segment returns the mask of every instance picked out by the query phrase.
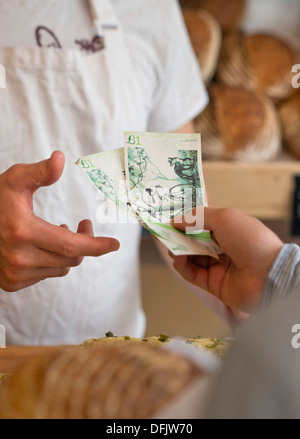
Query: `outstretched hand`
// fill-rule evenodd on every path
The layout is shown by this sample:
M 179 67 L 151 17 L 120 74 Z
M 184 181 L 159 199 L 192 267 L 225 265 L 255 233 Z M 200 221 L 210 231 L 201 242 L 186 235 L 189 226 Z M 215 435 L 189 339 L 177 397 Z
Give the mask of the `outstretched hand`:
M 96 257 L 118 249 L 120 243 L 113 238 L 94 237 L 92 225 L 88 219 L 80 222 L 76 233 L 70 231 L 67 225 L 55 226 L 34 215 L 33 208 L 33 195 L 40 187 L 51 185 L 58 181 L 63 172 L 65 160 L 63 152 L 55 151 L 49 159 L 33 164 L 18 164 L 13 166 L 0 176 L 0 288 L 10 292 L 22 289 L 50 277 L 59 277 L 67 275 L 71 268 L 79 265 L 85 256 L 92 256 Z
M 211 231 L 213 239 L 217 242 L 224 252 L 219 260 L 206 256 L 172 256 L 174 267 L 184 279 L 214 295 L 225 304 L 235 309 L 249 313 L 256 311 L 259 305 L 266 280 L 271 267 L 284 243 L 269 229 L 257 219 L 237 210 L 228 208 L 222 209 L 204 208 L 204 228 Z M 181 219 L 178 223 L 175 218 L 173 222 L 174 226 L 183 231 L 192 224 Z

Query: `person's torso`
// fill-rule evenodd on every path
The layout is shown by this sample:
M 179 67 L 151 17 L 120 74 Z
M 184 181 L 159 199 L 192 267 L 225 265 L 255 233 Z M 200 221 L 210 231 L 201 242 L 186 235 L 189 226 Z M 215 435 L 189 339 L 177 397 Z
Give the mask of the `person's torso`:
M 143 335 L 144 321 L 139 294 L 138 256 L 140 229 L 136 224 L 117 224 L 114 220 L 101 225 L 97 220 L 97 211 L 102 202 L 75 165 L 75 161 L 83 155 L 120 147 L 125 129 L 145 130 L 147 125 L 147 111 L 141 99 L 139 82 L 121 31 L 118 37 L 110 39 L 110 35 L 104 35 L 105 48 L 97 46 L 99 50 L 87 50 L 90 41 L 97 36 L 97 28 L 93 20 L 88 1 L 71 1 L 62 2 L 30 1 L 5 3 L 6 21 L 9 17 L 13 21 L 0 38 L 0 62 L 6 66 L 7 88 L 1 96 L 1 171 L 17 162 L 34 162 L 48 157 L 54 149 L 61 149 L 66 155 L 66 165 L 62 178 L 54 186 L 39 190 L 34 197 L 34 210 L 37 215 L 54 224 L 67 223 L 73 231 L 81 219 L 90 218 L 93 222 L 96 235 L 112 236 L 120 240 L 121 248 L 119 252 L 98 259 L 88 258 L 64 279 L 49 279 L 24 290 L 20 294 L 12 295 L 2 292 L 0 299 L 0 320 L 7 328 L 8 343 L 52 344 L 62 342 L 73 343 L 87 337 L 103 335 L 107 331 Z M 21 18 L 23 23 L 18 39 L 14 35 L 14 26 L 18 29 Z
M 112 220 L 104 224 L 97 221 L 103 203 L 74 163 L 80 156 L 123 147 L 123 131 L 172 131 L 193 118 L 207 104 L 207 97 L 198 67 L 179 10 L 176 0 L 129 0 L 67 0 L 60 2 L 45 0 L 0 0 L 0 63 L 6 68 L 6 90 L 0 90 L 1 173 L 16 162 L 33 162 L 47 158 L 54 149 L 61 149 L 66 155 L 66 165 L 62 178 L 52 187 L 39 189 L 34 196 L 34 213 L 53 224 L 65 223 L 74 231 L 82 218 L 89 218 L 93 222 L 95 235 L 119 238 L 121 246 L 120 251 L 96 259 L 88 257 L 64 279 L 48 279 L 15 295 L 0 292 L 0 322 L 7 326 L 8 343 L 52 344 L 81 342 L 85 338 L 99 337 L 109 331 L 119 334 L 141 336 L 146 325 L 139 292 L 139 247 L 140 229 L 138 225 L 115 220 L 118 215 L 112 214 Z M 104 38 L 100 38 L 105 27 Z M 99 32 L 99 22 L 103 25 Z

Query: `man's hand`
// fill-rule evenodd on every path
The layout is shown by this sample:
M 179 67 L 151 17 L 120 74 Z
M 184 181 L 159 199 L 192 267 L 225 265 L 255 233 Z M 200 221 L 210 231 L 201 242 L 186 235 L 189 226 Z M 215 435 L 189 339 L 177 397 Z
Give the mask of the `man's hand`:
M 257 219 L 234 209 L 227 209 L 204 208 L 204 225 L 205 229 L 212 231 L 214 239 L 226 254 L 221 255 L 219 260 L 206 256 L 173 256 L 175 269 L 188 281 L 211 293 L 218 298 L 225 304 L 234 308 L 248 313 L 255 312 L 259 305 L 268 273 L 283 244 L 277 236 Z M 181 230 L 193 225 L 189 222 L 178 222 L 174 219 L 174 226 Z
M 96 257 L 119 249 L 119 242 L 113 238 L 94 237 L 91 223 L 88 219 L 80 222 L 76 233 L 71 232 L 66 225 L 55 226 L 34 215 L 33 210 L 33 194 L 39 187 L 53 185 L 60 177 L 64 168 L 65 159 L 63 153 L 57 151 L 52 154 L 50 159 L 28 165 L 22 164 L 14 165 L 0 176 L 0 287 L 9 292 L 20 290 L 49 277 L 59 277 L 67 275 L 71 268 L 79 265 L 85 256 L 92 256 Z

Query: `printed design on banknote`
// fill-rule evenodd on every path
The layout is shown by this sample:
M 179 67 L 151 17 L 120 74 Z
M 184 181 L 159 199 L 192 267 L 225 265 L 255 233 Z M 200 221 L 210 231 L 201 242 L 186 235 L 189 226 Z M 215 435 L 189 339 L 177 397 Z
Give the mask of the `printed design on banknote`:
M 121 187 L 120 182 L 115 180 L 111 178 L 104 172 L 100 169 L 94 169 L 87 171 L 87 174 L 98 189 L 101 191 L 105 198 L 112 202 L 119 208 L 123 210 L 127 210 L 128 206 L 127 197 L 127 191 L 126 187 Z
M 107 152 L 99 153 L 84 157 L 81 158 L 76 162 L 84 172 L 87 177 L 102 195 L 106 199 L 127 215 L 136 218 L 136 216 L 131 209 L 128 198 L 125 175 L 124 158 L 124 149 L 120 148 Z
M 128 147 L 128 170 L 130 185 L 130 197 L 136 208 L 137 213 L 143 218 L 168 224 L 173 217 L 191 210 L 197 206 L 203 205 L 202 189 L 200 183 L 198 167 L 198 152 L 194 150 L 178 150 L 176 155 L 171 155 L 166 157 L 168 163 L 167 174 L 164 170 L 165 163 L 160 162 L 155 163 L 147 153 L 144 148 L 140 147 L 136 148 Z M 166 182 L 171 183 L 166 185 Z
M 201 139 L 199 134 L 171 134 L 132 132 L 125 132 L 124 136 L 125 154 L 125 168 L 127 180 L 128 194 L 132 208 L 157 236 L 168 240 L 179 239 L 181 235 L 171 225 L 172 219 L 191 211 L 196 207 L 206 205 L 204 181 L 202 172 Z M 205 239 L 210 239 L 210 234 L 203 231 L 203 223 L 198 230 L 193 231 L 194 237 Z M 182 249 L 184 245 L 180 240 L 177 245 Z M 158 225 L 160 230 L 153 230 L 153 225 Z
M 201 144 L 200 134 L 169 134 L 137 132 L 124 132 L 124 147 L 107 152 L 94 154 L 80 158 L 76 163 L 80 167 L 87 177 L 106 199 L 127 214 L 128 218 L 133 218 L 154 235 L 171 251 L 176 255 L 184 254 L 209 255 L 217 258 L 222 251 L 212 239 L 209 231 L 203 229 L 203 217 L 200 226 L 194 230 L 185 233 L 173 227 L 171 223 L 172 219 L 191 211 L 196 207 L 207 205 L 204 181 L 202 169 Z

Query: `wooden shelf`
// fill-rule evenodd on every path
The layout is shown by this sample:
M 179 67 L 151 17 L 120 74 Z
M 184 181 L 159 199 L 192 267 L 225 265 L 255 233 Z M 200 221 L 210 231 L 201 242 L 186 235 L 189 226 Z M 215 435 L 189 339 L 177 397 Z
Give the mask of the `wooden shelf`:
M 293 195 L 295 188 L 295 183 L 294 179 L 295 175 L 300 175 L 300 161 L 283 159 L 273 162 L 254 164 L 249 164 L 233 162 L 203 161 L 203 170 L 207 194 L 211 204 L 216 207 L 232 207 L 237 208 L 261 219 L 270 220 L 284 220 L 291 219 Z

